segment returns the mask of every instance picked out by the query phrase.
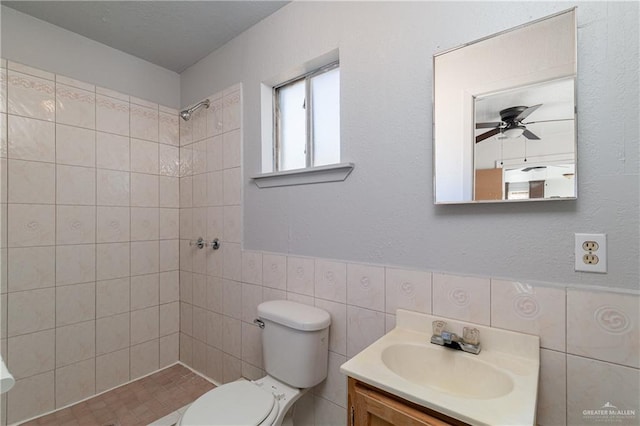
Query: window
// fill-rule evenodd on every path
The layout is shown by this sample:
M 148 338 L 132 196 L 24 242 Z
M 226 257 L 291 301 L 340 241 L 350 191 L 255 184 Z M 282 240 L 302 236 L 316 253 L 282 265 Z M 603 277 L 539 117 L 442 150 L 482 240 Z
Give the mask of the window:
M 340 163 L 340 75 L 338 62 L 334 62 L 321 68 L 288 81 L 273 88 L 274 108 L 274 171 L 283 171 L 308 168 Z
M 262 80 L 260 101 L 261 119 L 261 173 L 251 176 L 251 180 L 260 188 L 314 184 L 345 181 L 355 167 L 354 163 L 344 161 L 341 157 L 340 112 L 340 82 L 339 51 L 336 49 L 287 70 L 283 70 L 276 75 Z

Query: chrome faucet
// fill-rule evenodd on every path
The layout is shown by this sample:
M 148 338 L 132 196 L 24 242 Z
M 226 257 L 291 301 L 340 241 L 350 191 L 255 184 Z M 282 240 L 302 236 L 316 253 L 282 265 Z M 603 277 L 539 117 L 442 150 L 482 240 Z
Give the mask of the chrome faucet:
M 480 332 L 477 328 L 463 327 L 463 334 L 462 338 L 456 334 L 445 330 L 446 322 L 439 320 L 437 320 L 432 322 L 433 330 L 433 334 L 430 340 L 432 343 L 467 352 L 475 355 L 479 354 L 481 349 L 480 345 L 479 336 Z

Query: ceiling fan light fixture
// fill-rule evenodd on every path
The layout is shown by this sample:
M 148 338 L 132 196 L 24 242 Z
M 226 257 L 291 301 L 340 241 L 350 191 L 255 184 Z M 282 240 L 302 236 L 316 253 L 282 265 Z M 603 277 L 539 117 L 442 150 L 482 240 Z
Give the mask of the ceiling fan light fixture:
M 503 135 L 509 138 L 515 138 L 520 137 L 524 133 L 525 129 L 524 127 L 513 127 L 511 128 L 505 129 L 502 133 L 504 134 Z

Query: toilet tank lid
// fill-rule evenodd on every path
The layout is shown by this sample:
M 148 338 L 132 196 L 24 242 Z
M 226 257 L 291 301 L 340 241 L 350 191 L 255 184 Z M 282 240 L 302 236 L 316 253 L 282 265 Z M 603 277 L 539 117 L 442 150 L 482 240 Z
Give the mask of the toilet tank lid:
M 275 300 L 260 303 L 257 308 L 259 317 L 294 329 L 306 331 L 312 331 L 324 329 L 329 326 L 331 321 L 330 316 L 327 312 L 321 309 L 291 301 L 283 300 Z

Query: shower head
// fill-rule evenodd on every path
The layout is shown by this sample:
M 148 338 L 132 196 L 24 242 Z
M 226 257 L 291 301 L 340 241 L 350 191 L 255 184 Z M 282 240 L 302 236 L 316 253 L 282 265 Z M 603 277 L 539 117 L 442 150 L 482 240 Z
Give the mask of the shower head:
M 180 112 L 180 116 L 183 120 L 187 121 L 189 120 L 191 116 L 191 112 L 189 110 L 185 110 Z
M 180 112 L 180 116 L 183 120 L 188 121 L 191 117 L 192 113 L 196 111 L 198 109 L 203 106 L 208 109 L 210 105 L 210 103 L 209 99 L 204 99 L 206 100 L 202 101 L 190 108 L 182 111 Z

